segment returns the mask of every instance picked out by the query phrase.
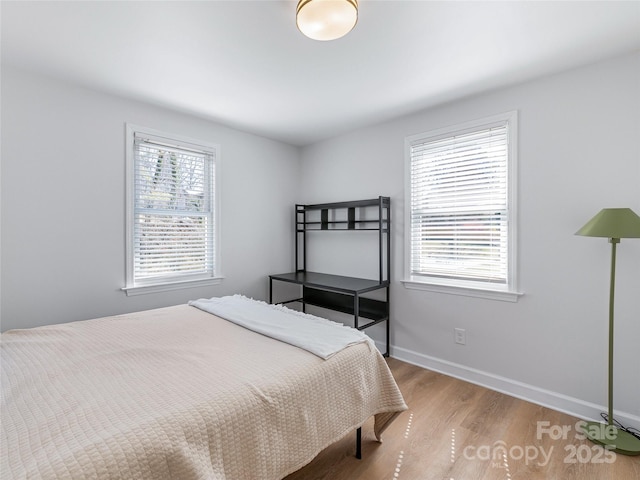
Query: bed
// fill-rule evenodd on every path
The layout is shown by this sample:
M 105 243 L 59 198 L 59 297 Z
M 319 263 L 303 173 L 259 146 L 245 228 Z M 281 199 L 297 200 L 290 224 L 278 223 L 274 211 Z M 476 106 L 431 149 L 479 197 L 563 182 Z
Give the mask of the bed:
M 228 479 L 280 479 L 311 461 L 320 451 L 362 425 L 372 415 L 377 439 L 397 414 L 407 408 L 383 357 L 369 340 L 351 341 L 334 351 L 313 352 L 278 339 L 278 333 L 290 336 L 289 324 L 275 321 L 274 335 L 260 331 L 264 318 L 277 318 L 282 312 L 290 321 L 304 325 L 312 316 L 236 296 L 232 298 L 251 305 L 248 311 L 231 306 L 245 317 L 259 317 L 256 328 L 216 315 L 197 303 L 84 321 L 4 332 L 1 340 L 2 398 L 0 478 L 5 479 Z

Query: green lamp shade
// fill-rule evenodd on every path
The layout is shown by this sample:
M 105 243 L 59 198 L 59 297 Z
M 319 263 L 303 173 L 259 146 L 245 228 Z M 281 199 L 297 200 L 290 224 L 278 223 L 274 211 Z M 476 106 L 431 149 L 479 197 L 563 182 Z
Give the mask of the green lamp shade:
M 576 234 L 583 236 L 617 238 L 640 238 L 640 217 L 629 208 L 609 208 L 603 209 L 584 225 Z

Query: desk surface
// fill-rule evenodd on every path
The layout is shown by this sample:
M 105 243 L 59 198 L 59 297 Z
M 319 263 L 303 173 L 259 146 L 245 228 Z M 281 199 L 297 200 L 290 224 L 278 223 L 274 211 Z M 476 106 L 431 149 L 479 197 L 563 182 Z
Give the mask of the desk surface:
M 330 290 L 351 293 L 362 293 L 384 287 L 388 286 L 388 281 L 381 282 L 374 280 L 311 272 L 291 272 L 287 273 L 268 275 L 273 280 L 277 280 Z

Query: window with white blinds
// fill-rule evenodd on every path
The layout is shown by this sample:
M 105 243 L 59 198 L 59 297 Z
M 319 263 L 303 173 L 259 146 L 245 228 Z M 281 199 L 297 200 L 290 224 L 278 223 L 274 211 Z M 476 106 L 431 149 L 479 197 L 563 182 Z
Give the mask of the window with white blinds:
M 127 131 L 131 148 L 129 171 L 130 179 L 128 227 L 128 250 L 127 291 L 142 287 L 200 281 L 216 278 L 217 269 L 216 254 L 216 163 L 218 150 L 216 146 L 190 141 L 133 127 Z
M 408 237 L 408 250 L 407 269 L 411 280 L 418 282 L 430 282 L 456 286 L 509 290 L 514 287 L 514 221 L 513 188 L 514 149 L 512 145 L 515 127 L 515 113 L 465 125 L 414 136 L 407 139 Z

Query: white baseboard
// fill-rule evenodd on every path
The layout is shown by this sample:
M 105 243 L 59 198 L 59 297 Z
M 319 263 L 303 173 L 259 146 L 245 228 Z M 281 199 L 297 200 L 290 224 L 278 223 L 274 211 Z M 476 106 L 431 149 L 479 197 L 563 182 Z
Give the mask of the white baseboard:
M 558 411 L 586 420 L 601 420 L 600 413 L 608 411 L 606 406 L 598 405 L 511 379 L 419 353 L 392 345 L 390 355 L 394 358 L 427 369 L 475 384 Z M 614 410 L 614 415 L 617 420 L 627 427 L 640 428 L 640 417 L 626 412 Z M 378 345 L 383 352 L 385 345 Z

